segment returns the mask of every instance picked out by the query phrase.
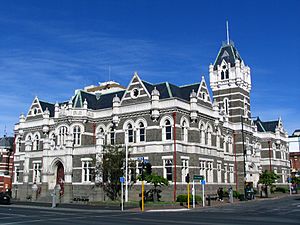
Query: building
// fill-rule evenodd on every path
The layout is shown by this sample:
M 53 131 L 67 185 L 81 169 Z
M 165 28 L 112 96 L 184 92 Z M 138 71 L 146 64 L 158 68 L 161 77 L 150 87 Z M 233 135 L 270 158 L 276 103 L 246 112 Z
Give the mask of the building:
M 289 154 L 291 166 L 291 171 L 292 175 L 300 176 L 300 130 L 295 130 L 291 136 L 289 136 Z
M 139 173 L 140 162 L 136 159 L 142 156 L 151 162 L 153 171 L 166 178 L 170 181 L 169 191 L 164 192 L 163 199 L 173 199 L 173 187 L 177 186 L 177 194 L 186 192 L 185 175 L 204 175 L 207 184 L 206 191 L 215 193 L 219 186 L 233 186 L 241 192 L 244 188 L 245 182 L 250 183 L 256 187 L 260 173 L 264 170 L 273 170 L 281 176 L 277 181 L 279 185 L 286 185 L 286 178 L 289 173 L 289 164 L 287 142 L 287 136 L 281 120 L 264 122 L 258 118 L 252 119 L 250 106 L 251 76 L 250 69 L 244 62 L 233 43 L 228 42 L 221 46 L 214 63 L 209 66 L 210 85 L 213 95 L 209 94 L 208 86 L 204 78 L 198 83 L 180 86 L 167 82 L 155 84 L 142 80 L 136 72 L 126 88 L 115 82 L 109 82 L 79 90 L 67 101 L 59 103 L 48 103 L 35 97 L 26 116 L 22 114 L 15 127 L 16 145 L 13 188 L 17 190 L 19 199 L 33 198 L 33 191 L 37 200 L 46 201 L 55 187 L 59 187 L 62 201 L 69 202 L 82 196 L 92 201 L 105 199 L 100 184 L 102 180 L 101 174 L 92 176 L 96 164 L 101 162 L 101 153 L 105 144 L 129 146 L 131 160 L 136 160 L 136 167 L 130 169 L 130 174 Z M 139 199 L 140 183 L 138 182 L 130 188 L 129 199 Z
M 12 187 L 13 164 L 13 148 L 14 138 L 12 137 L 8 137 L 4 136 L 3 138 L 0 138 L 0 192 L 3 192 L 10 191 Z

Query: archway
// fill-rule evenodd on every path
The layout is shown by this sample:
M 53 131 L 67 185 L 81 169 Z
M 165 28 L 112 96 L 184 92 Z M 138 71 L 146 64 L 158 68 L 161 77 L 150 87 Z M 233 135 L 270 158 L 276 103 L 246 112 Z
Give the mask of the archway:
M 60 195 L 63 195 L 64 193 L 64 167 L 62 163 L 61 162 L 57 162 L 57 166 L 56 179 L 56 185 L 59 185 L 60 187 Z

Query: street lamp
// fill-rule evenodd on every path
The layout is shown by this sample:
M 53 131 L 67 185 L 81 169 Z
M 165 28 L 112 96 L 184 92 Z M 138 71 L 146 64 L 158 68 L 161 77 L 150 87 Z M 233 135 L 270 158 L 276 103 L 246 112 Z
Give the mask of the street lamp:
M 246 183 L 247 179 L 246 174 L 246 153 L 244 141 L 244 118 L 242 114 L 241 115 L 241 121 L 242 131 L 241 129 L 242 135 L 242 148 L 243 152 L 244 168 L 244 192 L 246 198 Z M 258 117 L 247 117 L 250 119 L 256 118 Z

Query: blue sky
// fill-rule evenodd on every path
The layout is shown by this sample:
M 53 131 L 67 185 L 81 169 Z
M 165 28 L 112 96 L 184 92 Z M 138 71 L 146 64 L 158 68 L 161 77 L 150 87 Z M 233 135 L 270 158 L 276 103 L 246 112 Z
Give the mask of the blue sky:
M 74 94 L 74 90 L 92 84 L 108 80 L 108 68 L 111 67 L 111 78 L 126 86 L 130 80 L 134 71 L 138 72 L 142 79 L 153 83 L 167 81 L 180 85 L 199 82 L 203 74 L 208 82 L 208 65 L 214 61 L 222 42 L 226 39 L 225 20 L 229 19 L 230 35 L 246 64 L 250 66 L 252 74 L 251 110 L 253 116 L 259 115 L 262 120 L 276 120 L 280 115 L 289 134 L 295 129 L 300 127 L 299 83 L 300 79 L 300 12 L 300 1 L 295 0 L 277 1 L 238 1 L 228 0 L 224 1 L 160 0 L 114 0 L 103 1 L 83 0 L 69 1 L 65 0 L 33 1 L 11 1 L 1 1 L 0 17 L 0 137 L 4 134 L 5 125 L 9 135 L 13 135 L 13 127 L 22 111 L 26 114 L 34 97 L 51 102 L 68 100 Z

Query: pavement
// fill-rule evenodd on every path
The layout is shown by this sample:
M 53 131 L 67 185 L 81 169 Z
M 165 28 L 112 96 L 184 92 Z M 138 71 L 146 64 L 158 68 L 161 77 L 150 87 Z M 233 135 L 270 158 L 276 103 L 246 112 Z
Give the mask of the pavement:
M 299 225 L 300 217 L 300 195 L 294 195 L 292 196 L 277 197 L 272 199 L 263 199 L 243 202 L 239 202 L 232 204 L 219 204 L 212 207 L 202 207 L 190 210 L 182 209 L 159 209 L 143 212 L 131 210 L 127 210 L 123 212 L 115 210 L 98 208 L 94 209 L 70 208 L 52 208 L 34 205 L 19 205 L 15 204 L 7 206 L 3 205 L 0 206 L 0 225 L 8 225 L 21 224 L 19 225 L 39 224 L 48 225 L 53 224 L 57 225 L 62 224 L 105 224 L 109 225 L 126 224 L 144 224 L 148 225 L 165 224 L 175 224 L 226 225 L 242 225 L 246 224 L 267 225 L 295 225 Z

